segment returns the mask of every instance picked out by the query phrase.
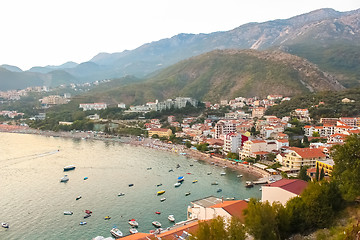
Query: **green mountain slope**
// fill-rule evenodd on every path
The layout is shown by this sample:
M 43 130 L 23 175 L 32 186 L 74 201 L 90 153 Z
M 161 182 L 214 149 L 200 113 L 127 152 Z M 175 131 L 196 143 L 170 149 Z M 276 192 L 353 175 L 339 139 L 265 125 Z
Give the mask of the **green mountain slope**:
M 218 50 L 188 59 L 167 68 L 143 82 L 112 89 L 107 91 L 99 92 L 92 91 L 86 95 L 91 96 L 98 100 L 109 100 L 112 102 L 124 102 L 128 104 L 140 104 L 157 99 L 161 100 L 181 96 L 193 97 L 200 100 L 213 101 L 218 101 L 221 99 L 231 99 L 235 97 L 242 96 L 248 97 L 253 96 L 258 96 L 263 97 L 269 94 L 282 94 L 288 96 L 309 92 L 328 90 L 339 90 L 343 88 L 332 76 L 321 71 L 313 64 L 301 58 L 278 51 L 236 50 Z

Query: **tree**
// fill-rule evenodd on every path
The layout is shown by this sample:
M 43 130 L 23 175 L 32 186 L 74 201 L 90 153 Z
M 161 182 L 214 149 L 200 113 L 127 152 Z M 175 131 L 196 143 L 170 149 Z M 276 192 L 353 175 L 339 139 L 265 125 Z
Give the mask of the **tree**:
M 311 167 L 307 165 L 305 166 L 301 166 L 298 178 L 305 181 L 309 181 L 310 179 L 310 178 L 307 174 L 307 169 L 308 169 Z
M 325 173 L 323 168 L 322 166 L 319 179 L 320 181 L 325 177 Z
M 346 138 L 345 144 L 341 145 L 337 145 L 333 147 L 332 154 L 333 159 L 335 163 L 334 168 L 332 175 L 335 180 L 339 182 L 339 187 L 343 195 L 346 200 L 353 200 L 360 195 L 360 186 L 359 188 L 360 180 L 360 134 L 353 134 Z
M 197 231 L 194 235 L 189 238 L 192 240 L 223 240 L 228 239 L 227 233 L 225 229 L 225 223 L 223 218 L 219 216 L 207 222 L 203 221 L 199 222 L 199 227 Z
M 189 148 L 192 146 L 192 145 L 190 141 L 186 141 L 185 144 L 186 147 Z
M 251 199 L 248 205 L 248 208 L 244 210 L 245 218 L 245 225 L 248 231 L 255 239 L 260 240 L 275 240 L 279 239 L 278 230 L 276 220 L 276 213 L 273 207 L 268 202 L 262 203 L 254 199 Z
M 232 217 L 230 221 L 230 223 L 227 229 L 228 237 L 228 239 L 235 240 L 242 240 L 246 239 L 246 233 L 244 225 L 242 223 L 238 217 Z
M 316 165 L 316 170 L 315 177 L 315 181 L 319 181 L 319 177 L 320 175 L 319 171 L 319 167 L 317 163 Z
M 317 132 L 313 132 L 312 137 L 320 137 L 320 134 Z

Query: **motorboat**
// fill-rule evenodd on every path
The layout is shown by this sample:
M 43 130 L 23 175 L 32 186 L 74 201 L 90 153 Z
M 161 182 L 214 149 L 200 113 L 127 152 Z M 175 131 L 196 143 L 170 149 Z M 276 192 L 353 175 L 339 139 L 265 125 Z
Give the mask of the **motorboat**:
M 134 184 L 128 184 L 129 188 L 130 187 L 134 186 Z
M 230 197 L 232 198 L 227 197 L 229 198 L 226 198 L 226 200 L 235 200 L 235 197 Z
M 158 228 L 161 227 L 161 223 L 157 221 L 153 221 L 152 224 L 156 227 Z
M 139 232 L 138 231 L 136 228 L 130 228 L 129 230 L 131 234 L 135 234 Z
M 87 217 L 91 217 L 91 214 L 86 214 L 84 217 L 84 219 L 89 218 Z
M 147 170 L 151 170 L 153 168 L 149 167 L 148 166 Z
M 192 184 L 193 183 L 197 183 L 199 181 L 197 180 L 193 180 Z
M 211 172 L 207 172 L 207 175 L 211 175 L 212 173 Z
M 69 181 L 69 179 L 67 175 L 63 175 L 65 176 L 61 178 L 60 181 L 61 182 L 65 182 Z
M 1 225 L 3 228 L 9 228 L 9 224 L 5 222 L 2 222 Z
M 128 223 L 133 227 L 138 227 L 139 224 L 138 223 L 135 219 L 131 219 L 131 221 L 130 219 Z
M 79 226 L 80 225 L 86 225 L 88 223 L 86 222 L 80 222 Z
M 74 165 L 67 165 L 69 166 L 65 166 L 64 169 L 63 167 L 64 171 L 68 171 L 73 170 L 76 168 Z
M 110 232 L 115 238 L 118 238 L 123 237 L 123 233 L 117 228 L 115 227 L 111 229 Z
M 186 191 L 185 196 L 189 196 L 191 193 L 192 192 L 187 192 Z
M 180 168 L 180 166 L 181 165 L 177 164 L 176 168 Z
M 178 187 L 182 185 L 180 184 L 182 183 L 178 182 L 174 184 L 174 187 Z
M 169 215 L 168 218 L 169 221 L 174 222 L 175 222 L 175 220 L 174 215 Z
M 158 211 L 154 212 L 159 215 L 162 213 Z
M 161 195 L 165 193 L 165 190 L 161 190 L 157 192 L 157 195 Z
M 250 188 L 254 187 L 254 186 L 253 182 L 249 181 L 246 181 L 246 185 L 245 186 L 246 188 Z
M 173 172 L 173 169 L 171 169 L 167 172 Z
M 223 176 L 227 174 L 225 172 L 221 172 L 220 175 Z
M 242 174 L 241 174 L 236 176 L 239 178 L 243 176 Z
M 162 183 L 156 185 L 157 187 L 162 186 Z
M 217 188 L 217 191 L 218 193 L 223 191 L 222 190 L 220 187 L 218 190 Z
M 103 219 L 106 220 L 110 220 L 112 218 L 109 216 L 107 216 Z
M 220 183 L 216 182 L 212 182 L 211 185 L 218 185 Z
M 161 198 L 160 201 L 162 202 L 166 200 L 165 196 L 164 198 Z
M 71 211 L 64 211 L 64 215 L 73 215 L 73 212 Z
M 90 214 L 93 212 L 90 210 L 85 210 L 85 213 Z
M 191 173 L 189 172 L 185 174 L 191 175 Z
M 184 181 L 184 177 L 183 176 L 179 176 L 178 179 L 179 184 L 180 183 Z
M 78 200 L 82 198 L 82 196 L 80 194 L 77 198 L 76 196 L 76 200 Z
M 118 196 L 124 196 L 126 194 L 124 193 L 119 193 Z
M 87 180 L 88 178 L 89 177 L 84 177 L 84 180 Z

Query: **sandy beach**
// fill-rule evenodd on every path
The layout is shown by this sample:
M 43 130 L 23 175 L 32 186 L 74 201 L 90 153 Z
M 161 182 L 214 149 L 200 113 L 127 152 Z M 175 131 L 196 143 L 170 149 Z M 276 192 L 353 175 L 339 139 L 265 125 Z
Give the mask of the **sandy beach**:
M 46 136 L 70 138 L 87 139 L 91 139 L 103 141 L 115 141 L 142 147 L 151 148 L 162 151 L 167 151 L 185 155 L 190 158 L 205 161 L 211 164 L 215 164 L 222 167 L 225 166 L 240 172 L 241 173 L 247 172 L 259 178 L 269 177 L 269 173 L 263 170 L 247 164 L 237 163 L 226 159 L 213 156 L 206 153 L 203 153 L 193 149 L 187 149 L 184 145 L 180 145 L 169 143 L 162 142 L 157 139 L 143 138 L 139 139 L 135 137 L 121 137 L 104 134 L 100 135 L 94 133 L 90 131 L 86 132 L 82 131 L 62 132 L 46 131 L 39 130 L 21 126 L 8 125 L 0 124 L 0 132 L 18 133 L 25 134 L 34 134 Z

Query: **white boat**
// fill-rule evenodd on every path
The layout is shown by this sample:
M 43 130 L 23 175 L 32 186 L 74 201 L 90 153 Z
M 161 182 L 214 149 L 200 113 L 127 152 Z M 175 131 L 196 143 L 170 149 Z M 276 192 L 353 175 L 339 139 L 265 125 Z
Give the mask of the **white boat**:
M 68 171 L 76 169 L 75 168 L 75 166 L 73 165 L 69 165 L 64 167 L 64 171 Z
M 9 228 L 9 224 L 5 222 L 2 222 L 1 225 L 3 228 Z
M 65 182 L 69 181 L 69 179 L 67 175 L 63 175 L 65 176 L 61 178 L 60 181 L 61 182 Z
M 119 193 L 118 196 L 124 196 L 126 194 L 122 193 Z
M 178 182 L 174 184 L 174 187 L 178 187 L 182 185 L 180 184 L 182 183 Z
M 164 198 L 161 198 L 160 201 L 162 202 L 166 200 L 165 196 Z
M 153 221 L 152 224 L 156 227 L 161 227 L 161 223 L 157 221 Z
M 237 175 L 238 178 L 242 177 L 244 175 L 239 174 L 241 175 Z
M 74 213 L 71 211 L 64 211 L 64 215 L 72 215 Z
M 136 220 L 135 219 L 131 219 L 128 223 L 133 227 L 138 227 L 138 224 Z
M 86 222 L 80 222 L 79 226 L 80 225 L 84 225 L 88 223 Z
M 218 182 L 212 182 L 211 185 L 218 185 Z
M 192 192 L 187 192 L 186 191 L 185 196 L 189 196 L 191 193 Z
M 246 188 L 250 188 L 254 187 L 254 186 L 253 182 L 249 181 L 246 181 L 246 185 L 245 186 Z
M 175 220 L 174 215 L 169 215 L 168 218 L 169 221 L 174 222 L 175 222 Z
M 123 233 L 117 228 L 115 227 L 111 229 L 110 232 L 115 238 L 118 238 L 123 237 Z
M 225 172 L 221 172 L 220 175 L 223 176 L 227 174 Z
M 135 234 L 139 232 L 138 231 L 136 228 L 130 228 L 129 230 L 131 234 Z

